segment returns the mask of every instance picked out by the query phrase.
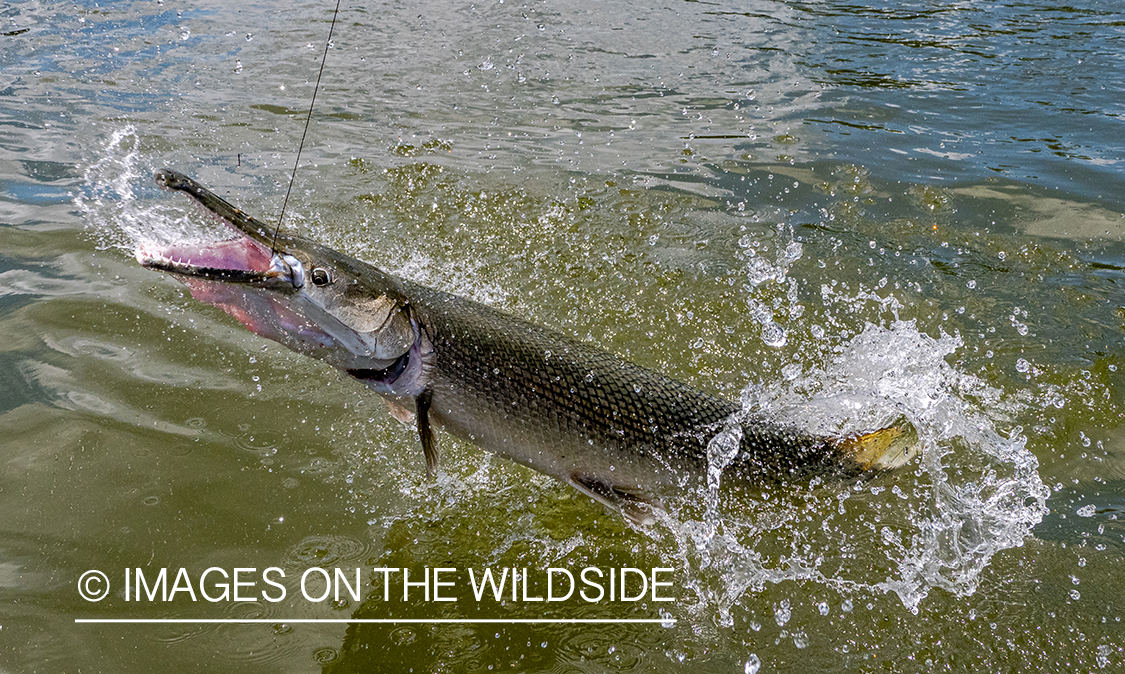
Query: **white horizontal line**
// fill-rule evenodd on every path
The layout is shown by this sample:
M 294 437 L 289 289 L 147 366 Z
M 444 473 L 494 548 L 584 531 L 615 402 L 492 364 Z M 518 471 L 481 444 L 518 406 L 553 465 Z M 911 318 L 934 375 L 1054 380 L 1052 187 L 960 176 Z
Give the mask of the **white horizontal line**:
M 538 624 L 661 624 L 670 625 L 677 622 L 674 618 L 602 619 L 592 618 L 522 619 L 467 618 L 400 618 L 368 619 L 350 618 L 332 619 L 300 618 L 292 619 L 274 618 L 82 618 L 76 618 L 74 623 L 97 624 L 287 624 L 310 623 L 333 624 Z

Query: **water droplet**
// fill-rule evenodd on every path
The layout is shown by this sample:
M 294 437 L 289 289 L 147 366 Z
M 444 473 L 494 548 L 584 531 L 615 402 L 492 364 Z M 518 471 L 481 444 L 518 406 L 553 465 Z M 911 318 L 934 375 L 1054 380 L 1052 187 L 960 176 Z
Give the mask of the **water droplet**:
M 790 602 L 786 599 L 774 608 L 775 619 L 779 627 L 785 625 L 791 617 L 791 611 Z
M 763 323 L 761 337 L 763 342 L 770 346 L 777 347 L 783 347 L 787 342 L 787 334 L 784 328 L 771 321 Z
M 1076 510 L 1076 514 L 1081 517 L 1087 518 L 1095 516 L 1096 511 L 1096 507 L 1092 504 L 1088 504 L 1081 507 Z
M 759 657 L 755 654 L 751 652 L 746 662 L 744 668 L 744 674 L 757 674 L 761 667 L 761 662 Z
M 1099 667 L 1103 669 L 1107 667 L 1110 663 L 1109 657 L 1113 651 L 1113 647 L 1109 644 L 1100 644 L 1097 648 L 1097 652 L 1096 661 Z

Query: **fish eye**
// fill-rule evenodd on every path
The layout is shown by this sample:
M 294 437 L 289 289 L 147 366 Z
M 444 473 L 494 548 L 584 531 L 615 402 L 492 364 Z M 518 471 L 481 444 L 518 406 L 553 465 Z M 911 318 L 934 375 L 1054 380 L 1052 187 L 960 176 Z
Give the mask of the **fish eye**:
M 313 284 L 317 286 L 325 286 L 332 282 L 331 277 L 327 269 L 317 267 L 313 269 L 311 273 L 311 279 Z

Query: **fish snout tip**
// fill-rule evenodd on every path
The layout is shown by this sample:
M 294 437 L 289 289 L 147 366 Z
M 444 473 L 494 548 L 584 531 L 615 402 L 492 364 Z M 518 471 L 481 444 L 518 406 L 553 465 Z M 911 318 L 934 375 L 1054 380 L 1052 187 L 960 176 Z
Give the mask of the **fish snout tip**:
M 157 170 L 153 174 L 153 180 L 161 187 L 165 189 L 172 190 L 180 189 L 186 180 L 186 176 L 178 172 L 168 168 L 162 168 Z

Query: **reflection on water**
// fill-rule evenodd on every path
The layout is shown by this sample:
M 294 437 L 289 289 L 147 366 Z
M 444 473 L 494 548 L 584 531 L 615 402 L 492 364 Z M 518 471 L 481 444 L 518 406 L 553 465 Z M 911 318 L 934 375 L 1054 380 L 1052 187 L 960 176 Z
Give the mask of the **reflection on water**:
M 670 671 L 686 666 L 718 671 L 1106 669 L 1124 663 L 1122 568 L 1125 209 L 1121 197 L 1122 35 L 1114 9 L 1094 2 L 866 6 L 762 0 L 748 3 L 554 5 L 542 2 L 343 8 L 287 224 L 348 254 L 565 331 L 745 406 L 832 433 L 849 433 L 905 418 L 922 441 L 923 454 L 896 474 L 747 491 L 686 495 L 659 524 L 639 531 L 561 484 L 445 438 L 443 472 L 426 481 L 415 436 L 347 378 L 260 340 L 131 258 L 137 241 L 215 237 L 215 223 L 151 183 L 153 169 L 182 169 L 263 220 L 277 216 L 332 8 L 243 2 L 236 16 L 220 3 L 16 4 L 0 8 L 0 336 L 2 427 L 0 483 L 0 660 L 6 668 L 147 670 L 156 657 L 173 669 L 370 671 L 391 661 L 420 670 Z M 347 566 L 674 567 L 676 601 L 669 606 L 556 603 L 304 602 L 225 604 L 86 604 L 73 591 L 86 568 L 339 565 Z M 307 616 L 665 617 L 677 620 L 664 626 L 317 626 L 282 622 Z M 277 624 L 235 627 L 79 627 L 75 616 L 262 616 Z

